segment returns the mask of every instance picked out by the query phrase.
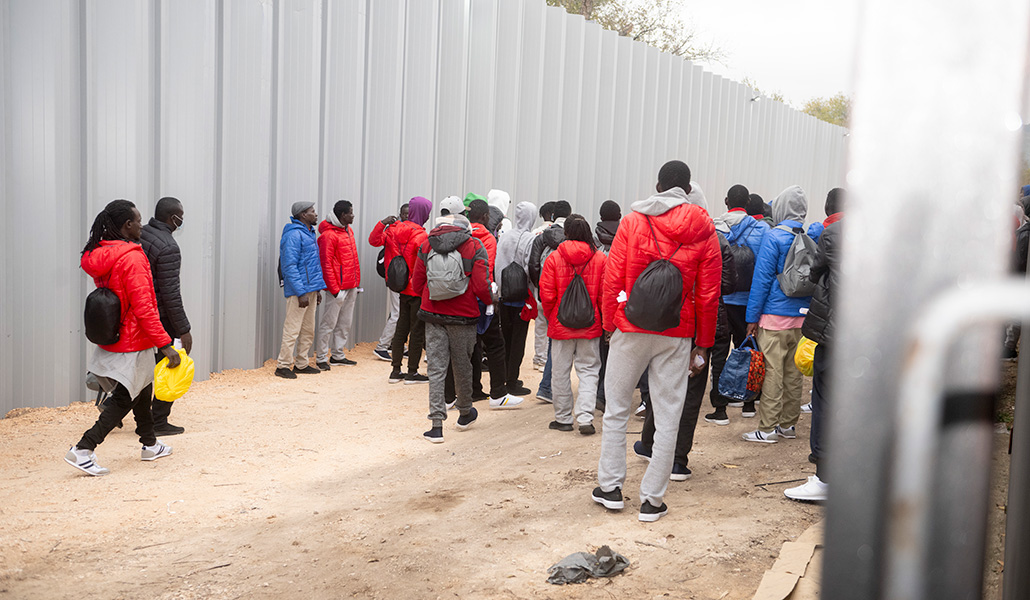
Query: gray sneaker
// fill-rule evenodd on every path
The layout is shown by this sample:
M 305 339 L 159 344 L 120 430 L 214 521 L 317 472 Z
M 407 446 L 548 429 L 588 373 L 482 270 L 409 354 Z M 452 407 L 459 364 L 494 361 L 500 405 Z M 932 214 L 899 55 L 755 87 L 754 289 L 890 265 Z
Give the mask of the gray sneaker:
M 65 461 L 72 466 L 92 476 L 102 476 L 109 473 L 109 469 L 103 467 L 97 464 L 97 459 L 95 454 L 92 450 L 79 449 L 73 445 L 65 455 Z
M 777 425 L 775 428 L 775 433 L 779 435 L 779 437 L 787 439 L 796 439 L 797 435 L 795 426 L 791 426 L 786 428 L 783 428 Z
M 141 460 L 146 461 L 152 461 L 172 454 L 172 447 L 165 445 L 159 439 L 156 444 L 152 446 L 143 446 L 141 453 Z

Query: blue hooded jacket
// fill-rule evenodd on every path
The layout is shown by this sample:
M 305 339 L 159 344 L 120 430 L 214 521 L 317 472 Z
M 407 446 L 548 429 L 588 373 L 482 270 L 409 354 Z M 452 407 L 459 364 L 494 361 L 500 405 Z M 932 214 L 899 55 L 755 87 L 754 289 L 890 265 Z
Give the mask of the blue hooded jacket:
M 780 288 L 776 275 L 783 271 L 787 254 L 794 240 L 794 233 L 774 228 L 765 235 L 760 251 L 756 256 L 754 276 L 747 304 L 746 319 L 747 323 L 757 323 L 763 314 L 768 314 L 793 317 L 805 316 L 800 310 L 809 308 L 811 297 L 795 298 L 786 296 Z M 779 225 L 794 229 L 801 229 L 807 212 L 807 200 L 802 189 L 798 186 L 791 186 L 782 192 L 773 203 L 773 218 Z
M 755 219 L 751 216 L 747 216 L 730 228 L 730 232 L 726 237 L 728 242 L 735 245 L 745 245 L 752 250 L 757 263 L 757 259 L 760 253 L 763 240 L 770 229 L 769 225 L 763 221 Z M 733 305 L 744 306 L 748 305 L 749 291 L 741 291 L 723 296 L 723 303 Z
M 280 263 L 284 284 L 284 297 L 298 296 L 327 288 L 322 276 L 319 251 L 314 230 L 292 216 L 290 222 L 285 225 L 280 242 Z

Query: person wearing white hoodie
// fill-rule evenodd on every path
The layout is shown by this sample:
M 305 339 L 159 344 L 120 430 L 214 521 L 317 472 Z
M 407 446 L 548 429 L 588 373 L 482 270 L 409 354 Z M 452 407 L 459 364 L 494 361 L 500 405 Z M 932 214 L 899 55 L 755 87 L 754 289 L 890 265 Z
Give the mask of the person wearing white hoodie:
M 489 206 L 499 209 L 504 216 L 498 229 L 494 232 L 499 238 L 512 229 L 512 223 L 507 216 L 511 200 L 510 196 L 507 192 L 496 189 L 491 189 L 487 195 L 487 202 Z
M 522 318 L 522 310 L 531 291 L 528 287 L 529 278 L 528 273 L 529 256 L 535 236 L 531 231 L 536 219 L 537 209 L 535 205 L 529 202 L 521 202 L 515 206 L 515 227 L 502 234 L 498 242 L 494 278 L 500 287 L 501 301 L 498 307 L 502 334 L 504 338 L 507 375 L 506 381 L 517 383 L 525 352 L 529 323 Z M 513 280 L 527 283 L 526 294 L 520 298 L 510 298 L 505 296 Z M 512 394 L 518 392 L 527 393 L 510 387 L 508 392 Z M 509 268 L 507 281 L 504 275 L 505 270 Z M 522 275 L 518 274 L 517 269 L 521 269 Z M 521 288 L 521 282 L 516 285 Z

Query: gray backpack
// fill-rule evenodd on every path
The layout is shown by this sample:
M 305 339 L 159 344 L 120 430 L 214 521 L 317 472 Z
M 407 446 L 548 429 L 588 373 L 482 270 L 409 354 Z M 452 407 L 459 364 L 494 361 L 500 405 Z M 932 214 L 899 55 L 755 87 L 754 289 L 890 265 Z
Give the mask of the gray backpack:
M 786 256 L 783 272 L 776 275 L 781 289 L 786 296 L 798 298 L 811 296 L 814 292 L 816 287 L 815 282 L 810 279 L 810 271 L 815 261 L 818 250 L 815 242 L 801 229 L 794 229 L 784 226 L 777 226 L 776 229 L 787 231 L 795 236 Z
M 443 254 L 431 249 L 426 259 L 426 271 L 427 285 L 430 301 L 441 301 L 451 299 L 464 294 L 468 287 L 469 278 L 463 267 L 463 260 L 461 254 L 456 250 Z

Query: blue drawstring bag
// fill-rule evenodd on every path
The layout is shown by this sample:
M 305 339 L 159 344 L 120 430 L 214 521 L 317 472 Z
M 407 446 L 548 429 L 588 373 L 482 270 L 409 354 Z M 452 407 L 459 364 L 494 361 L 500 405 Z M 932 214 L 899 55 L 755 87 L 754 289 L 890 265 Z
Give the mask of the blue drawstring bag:
M 765 375 L 764 355 L 759 349 L 753 336 L 747 336 L 741 345 L 731 351 L 718 382 L 719 393 L 732 401 L 752 401 L 757 397 L 761 390 Z

